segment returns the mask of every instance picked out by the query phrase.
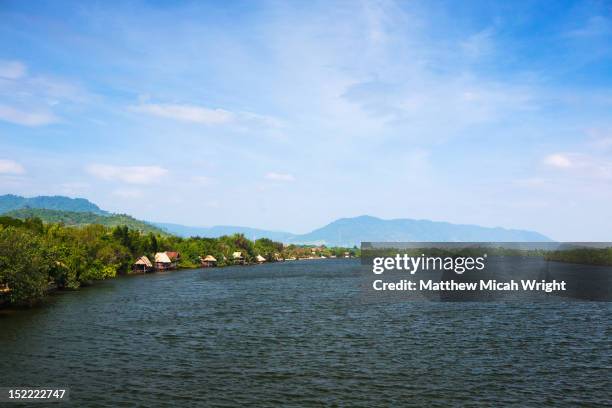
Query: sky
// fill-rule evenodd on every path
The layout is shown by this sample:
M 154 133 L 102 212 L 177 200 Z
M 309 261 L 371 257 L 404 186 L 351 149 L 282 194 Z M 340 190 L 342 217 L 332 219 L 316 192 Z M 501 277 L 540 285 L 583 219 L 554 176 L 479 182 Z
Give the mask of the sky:
M 612 241 L 612 3 L 608 1 L 526 1 L 504 2 L 408 1 L 243 1 L 173 2 L 169 1 L 83 2 L 0 0 L 0 194 L 63 195 L 88 198 L 104 209 L 148 220 L 198 226 L 239 225 L 303 233 L 339 218 L 367 214 L 384 218 L 410 218 L 534 230 L 560 241 Z

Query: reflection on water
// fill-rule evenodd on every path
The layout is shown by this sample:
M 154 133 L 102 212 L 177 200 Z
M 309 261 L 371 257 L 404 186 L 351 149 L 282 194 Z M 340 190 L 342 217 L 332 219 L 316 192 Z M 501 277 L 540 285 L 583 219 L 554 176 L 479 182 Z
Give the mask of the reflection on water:
M 426 406 L 473 405 L 492 406 L 501 404 L 565 406 L 610 404 L 611 400 L 612 341 L 611 304 L 602 302 L 490 303 L 379 302 L 363 301 L 359 263 L 355 260 L 298 261 L 249 267 L 184 271 L 116 279 L 83 290 L 55 295 L 46 307 L 0 314 L 0 386 L 70 386 L 72 406 L 98 406 L 178 404 L 212 406 L 234 406 L 238 404 L 298 406 L 338 404 L 372 406 L 407 405 Z

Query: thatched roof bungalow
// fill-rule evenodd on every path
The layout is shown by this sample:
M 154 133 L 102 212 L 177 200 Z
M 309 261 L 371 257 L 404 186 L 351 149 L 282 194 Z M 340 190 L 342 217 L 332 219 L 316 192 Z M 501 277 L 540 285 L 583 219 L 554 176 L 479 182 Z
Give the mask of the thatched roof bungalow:
M 159 252 L 155 254 L 155 268 L 158 270 L 176 269 L 178 261 L 180 258 L 180 254 L 177 252 Z
M 153 270 L 153 265 L 147 256 L 141 256 L 136 260 L 132 266 L 132 270 L 135 272 L 141 272 L 145 273 L 149 271 Z
M 159 252 L 155 254 L 155 263 L 171 263 L 171 261 L 166 252 Z
M 242 253 L 243 252 L 237 251 L 235 252 L 233 252 L 232 257 L 235 264 L 244 264 L 245 262 L 245 258 Z
M 202 267 L 212 267 L 216 266 L 217 262 L 217 259 L 211 255 L 207 255 L 205 258 L 200 257 L 200 260 Z

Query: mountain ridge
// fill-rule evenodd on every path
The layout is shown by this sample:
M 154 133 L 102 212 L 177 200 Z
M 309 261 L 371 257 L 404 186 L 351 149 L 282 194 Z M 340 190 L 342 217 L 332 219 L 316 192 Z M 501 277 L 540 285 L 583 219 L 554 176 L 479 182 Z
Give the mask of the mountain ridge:
M 152 224 L 170 233 L 184 237 L 195 236 L 217 237 L 224 235 L 231 235 L 237 233 L 242 233 L 249 239 L 254 240 L 260 238 L 267 238 L 283 242 L 287 239 L 295 235 L 291 233 L 282 231 L 273 231 L 249 227 L 237 226 L 219 225 L 207 227 L 188 226 L 180 224 L 152 222 Z
M 80 226 L 94 224 L 98 224 L 110 227 L 125 225 L 132 229 L 138 230 L 146 233 L 151 232 L 158 234 L 166 234 L 163 230 L 149 223 L 134 218 L 126 214 L 107 214 L 103 215 L 87 212 L 80 212 L 38 208 L 22 208 L 1 214 L 1 216 L 24 219 L 36 217 L 47 223 L 60 223 L 70 226 Z
M 50 196 L 43 196 L 25 197 L 11 194 L 0 195 L 0 215 L 7 212 L 24 208 L 31 208 L 78 212 L 88 212 L 101 215 L 108 214 L 108 212 L 101 209 L 97 205 L 86 199 L 82 198 L 72 198 L 58 195 Z
M 296 234 L 284 231 L 273 231 L 249 227 L 221 225 L 206 227 L 185 226 L 181 224 L 152 222 L 139 220 L 127 215 L 108 213 L 87 199 L 61 196 L 40 196 L 28 198 L 10 194 L 0 196 L 0 214 L 8 215 L 12 211 L 17 211 L 16 215 L 23 217 L 37 213 L 48 222 L 59 221 L 75 225 L 97 222 L 107 225 L 116 225 L 120 221 L 142 230 L 162 231 L 184 237 L 195 236 L 216 237 L 241 233 L 250 239 L 267 238 L 289 244 L 306 244 L 336 246 L 355 246 L 365 241 L 376 242 L 512 242 L 548 242 L 552 241 L 549 237 L 534 231 L 493 227 L 485 227 L 468 224 L 455 224 L 442 221 L 420 220 L 407 218 L 383 219 L 369 215 L 337 219 L 321 227 L 304 234 Z M 41 209 L 75 213 L 69 214 L 43 213 Z M 103 217 L 115 217 L 110 221 Z M 101 218 L 82 215 L 91 214 Z
M 400 218 L 387 220 L 367 215 L 349 218 L 341 218 L 306 234 L 299 235 L 296 239 L 304 243 L 314 243 L 333 242 L 337 245 L 344 246 L 366 241 L 375 242 L 495 242 L 548 242 L 552 240 L 544 235 L 533 231 L 513 229 L 508 229 L 500 227 L 485 227 L 468 224 L 454 224 L 449 222 Z
M 265 237 L 272 239 L 276 239 L 289 244 L 306 244 L 336 246 L 355 246 L 364 241 L 379 242 L 442 242 L 446 241 L 483 242 L 548 242 L 552 241 L 549 237 L 534 231 L 514 229 L 508 229 L 500 227 L 485 227 L 467 224 L 455 224 L 447 222 L 401 218 L 387 220 L 368 215 L 338 219 L 322 227 L 304 234 L 297 234 L 281 231 L 268 231 L 254 228 L 230 226 L 196 227 L 188 227 L 177 224 L 169 224 L 153 223 L 171 233 L 180 235 L 189 229 L 193 232 L 201 233 L 211 237 L 216 237 L 233 233 L 244 233 L 247 238 L 254 239 Z

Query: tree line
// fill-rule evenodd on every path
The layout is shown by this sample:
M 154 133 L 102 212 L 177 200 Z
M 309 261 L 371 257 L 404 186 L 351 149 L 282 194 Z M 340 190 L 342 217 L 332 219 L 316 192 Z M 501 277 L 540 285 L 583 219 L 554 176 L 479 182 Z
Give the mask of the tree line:
M 43 223 L 40 218 L 33 217 L 24 220 L 3 216 L 0 220 L 0 301 L 14 305 L 32 305 L 44 298 L 50 288 L 65 289 L 75 289 L 93 282 L 128 273 L 137 257 L 145 255 L 153 262 L 155 252 L 176 251 L 181 253 L 179 267 L 191 268 L 200 266 L 199 256 L 213 255 L 221 266 L 232 265 L 234 252 L 240 252 L 247 262 L 253 262 L 259 254 L 271 262 L 279 258 L 304 257 L 311 255 L 342 256 L 347 251 L 355 256 L 356 249 L 298 246 L 294 245 L 284 247 L 282 243 L 263 238 L 252 241 L 241 234 L 212 238 L 193 237 L 188 238 L 144 232 L 124 226 L 109 227 L 94 224 L 77 227 L 66 226 L 60 223 Z

